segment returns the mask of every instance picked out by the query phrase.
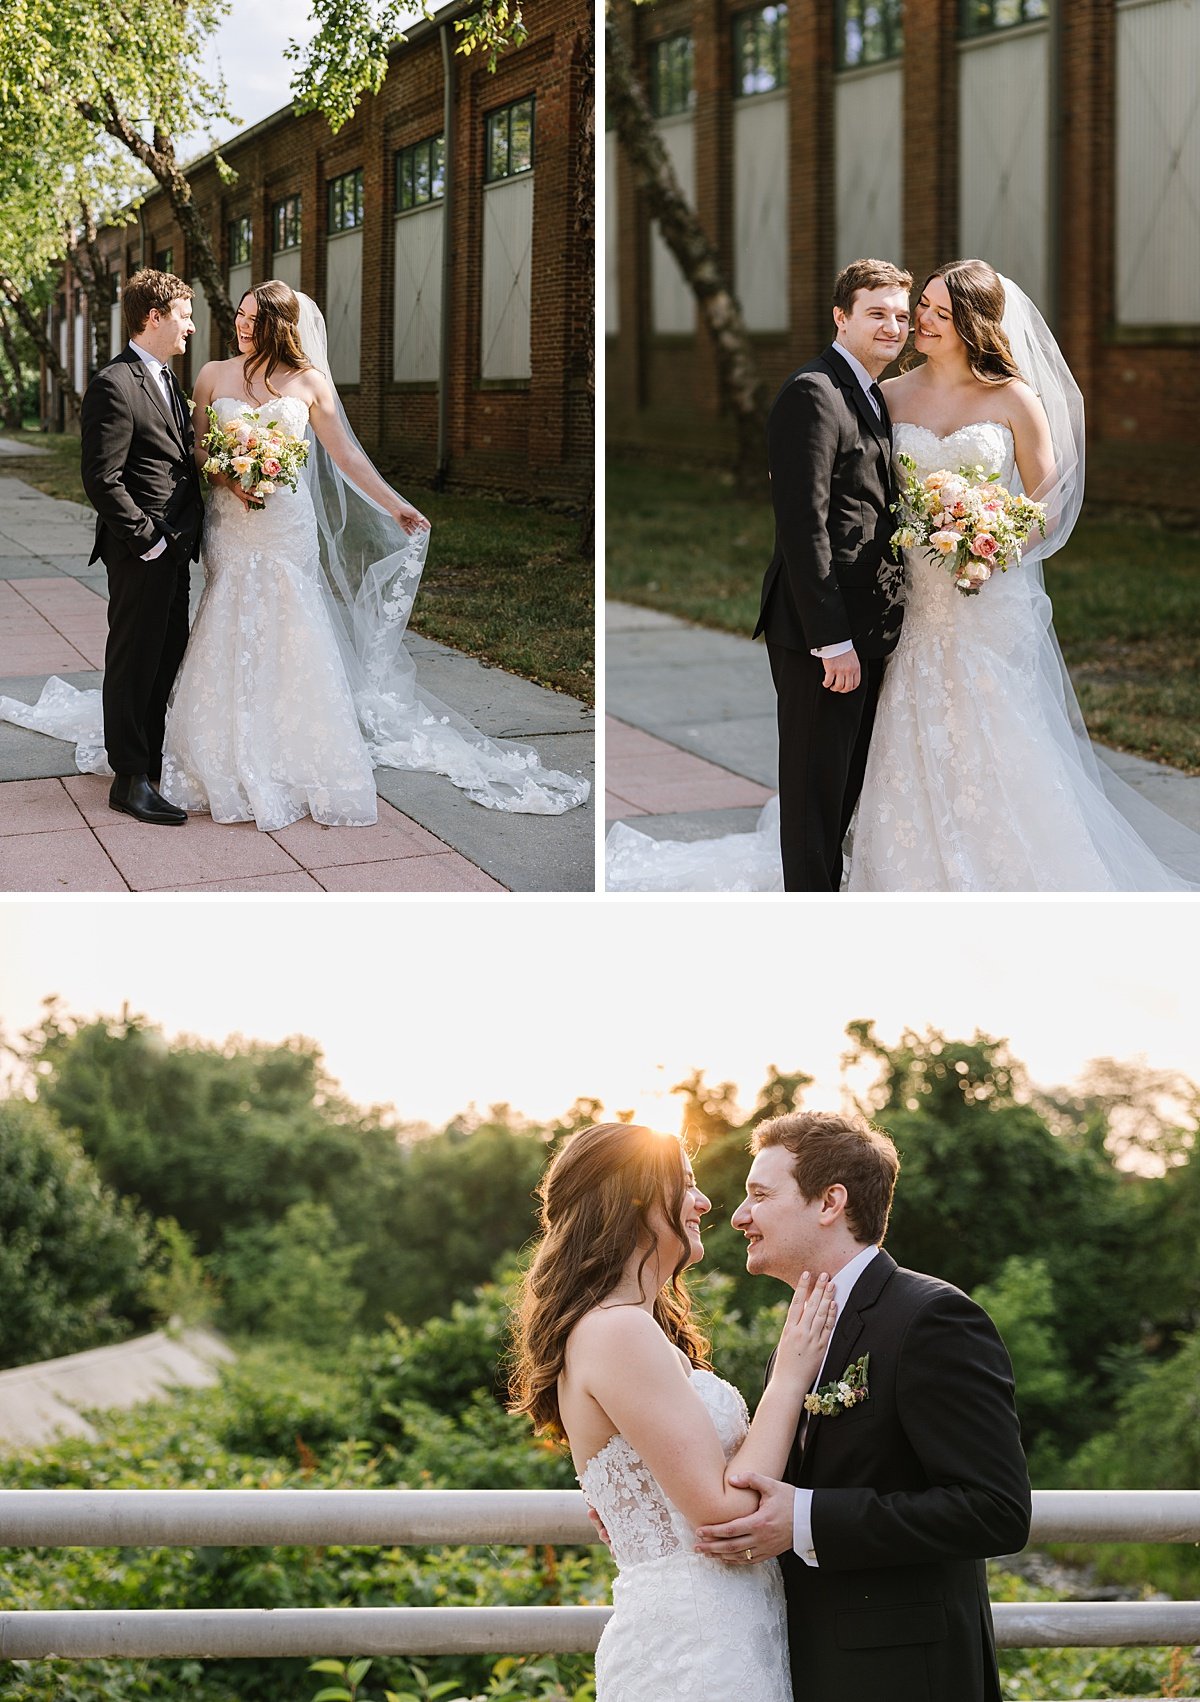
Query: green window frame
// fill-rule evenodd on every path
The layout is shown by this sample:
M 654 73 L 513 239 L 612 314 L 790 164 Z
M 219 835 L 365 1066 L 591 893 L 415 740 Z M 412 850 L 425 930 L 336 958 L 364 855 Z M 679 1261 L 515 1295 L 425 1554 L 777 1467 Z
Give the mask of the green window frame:
M 297 194 L 277 202 L 272 209 L 272 221 L 274 252 L 282 252 L 298 249 L 301 245 L 301 197 Z
M 395 156 L 395 211 L 402 212 L 443 200 L 445 195 L 445 147 L 443 135 L 438 135 L 400 149 Z
M 691 32 L 682 32 L 661 38 L 649 44 L 648 57 L 650 104 L 654 116 L 661 118 L 690 112 L 695 103 L 694 72 L 694 44 Z
M 837 69 L 841 70 L 882 63 L 901 58 L 904 45 L 904 0 L 838 0 L 836 50 Z
M 756 9 L 739 13 L 733 19 L 734 98 L 742 98 L 786 88 L 788 80 L 788 13 L 786 4 L 769 4 Z
M 531 171 L 534 165 L 535 98 L 531 95 L 489 114 L 485 117 L 485 182 L 493 182 Z
M 356 168 L 330 180 L 328 184 L 328 234 L 332 235 L 361 228 L 363 221 L 363 168 Z
M 229 263 L 231 267 L 249 263 L 251 259 L 252 241 L 252 218 L 247 215 L 230 220 L 228 228 L 229 238 Z
M 976 36 L 993 33 L 1025 24 L 1045 21 L 1049 15 L 1049 0 L 960 0 L 960 29 L 963 36 Z

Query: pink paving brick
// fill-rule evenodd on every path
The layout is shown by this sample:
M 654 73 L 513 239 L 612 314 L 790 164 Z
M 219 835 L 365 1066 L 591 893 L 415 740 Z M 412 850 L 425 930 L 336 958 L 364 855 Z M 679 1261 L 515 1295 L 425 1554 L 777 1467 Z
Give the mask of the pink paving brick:
M 659 752 L 608 758 L 608 780 L 614 792 L 647 813 L 658 814 L 736 807 L 766 803 L 770 793 L 765 787 L 659 740 Z
M 216 824 L 209 817 L 192 816 L 182 828 L 143 824 L 109 810 L 107 824 L 93 830 L 132 890 L 170 890 L 222 880 L 296 872 L 297 865 L 269 834 L 259 832 L 253 824 Z
M 58 779 L 36 779 L 0 784 L 0 837 L 12 835 L 37 834 L 62 830 L 76 830 L 85 825 L 69 794 Z
M 654 753 L 670 747 L 662 740 L 642 730 L 623 722 L 609 715 L 605 721 L 605 748 L 607 757 Z
M 0 676 L 14 677 L 85 671 L 98 665 L 57 634 L 44 623 L 40 634 L 7 639 L 0 633 Z
M 435 892 L 440 891 L 504 891 L 503 887 L 455 851 L 434 856 L 412 857 L 384 862 L 374 862 L 321 869 L 318 878 L 327 891 Z
M 86 774 L 74 774 L 63 778 L 61 783 L 86 822 L 91 826 L 108 825 L 124 819 L 116 812 L 109 810 L 108 795 L 112 782 L 111 777 Z
M 628 800 L 623 798 L 610 787 L 606 791 L 606 820 L 610 821 L 649 813 Z
M 12 892 L 127 891 L 127 886 L 91 831 L 82 826 L 76 829 L 7 836 L 0 840 L 0 890 Z
M 447 849 L 443 842 L 411 820 L 385 801 L 379 800 L 379 821 L 372 827 L 326 827 L 306 818 L 272 835 L 304 868 L 324 869 L 342 865 L 391 860 L 438 853 Z
M 297 892 L 301 891 L 318 892 L 323 890 L 318 882 L 312 875 L 300 870 L 292 874 L 280 874 L 207 882 L 175 890 L 198 893 L 211 892 Z

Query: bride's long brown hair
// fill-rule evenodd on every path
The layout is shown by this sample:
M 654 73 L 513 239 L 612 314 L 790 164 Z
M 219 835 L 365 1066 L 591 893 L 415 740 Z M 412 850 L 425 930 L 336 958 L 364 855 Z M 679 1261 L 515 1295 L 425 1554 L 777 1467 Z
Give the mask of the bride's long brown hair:
M 272 376 L 281 366 L 294 371 L 306 371 L 311 365 L 302 348 L 299 337 L 299 301 L 292 288 L 281 280 L 268 280 L 245 293 L 253 296 L 258 307 L 254 330 L 254 350 L 244 367 L 244 382 L 247 394 L 253 396 L 251 382 L 255 374 L 265 366 L 264 385 L 270 395 L 279 396 L 271 382 Z
M 1005 303 L 1004 285 L 992 266 L 979 258 L 953 261 L 932 271 L 922 283 L 919 300 L 934 277 L 942 278 L 950 298 L 953 323 L 966 348 L 968 363 L 974 376 L 987 385 L 1003 385 L 1022 376 L 1002 326 Z M 914 348 L 910 349 L 901 362 L 901 370 L 907 371 L 921 359 Z
M 681 1143 L 639 1125 L 609 1123 L 591 1126 L 570 1138 L 552 1161 L 539 1186 L 542 1237 L 526 1275 L 514 1317 L 509 1386 L 509 1411 L 528 1413 L 537 1431 L 564 1437 L 557 1392 L 568 1336 L 578 1320 L 612 1294 L 639 1243 L 647 1248 L 638 1270 L 639 1279 L 654 1250 L 656 1238 L 650 1219 L 657 1205 L 679 1241 L 679 1257 L 671 1278 L 654 1299 L 654 1317 L 670 1341 L 682 1349 L 694 1366 L 707 1366 L 708 1344 L 691 1319 L 691 1301 L 681 1277 L 690 1259 L 690 1245 L 681 1219 L 686 1187 Z

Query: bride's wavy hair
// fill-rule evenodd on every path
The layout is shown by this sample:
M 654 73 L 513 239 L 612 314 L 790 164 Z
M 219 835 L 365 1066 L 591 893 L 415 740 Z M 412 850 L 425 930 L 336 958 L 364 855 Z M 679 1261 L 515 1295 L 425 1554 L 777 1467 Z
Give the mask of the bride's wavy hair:
M 509 1377 L 509 1411 L 528 1414 L 537 1431 L 564 1439 L 556 1384 L 564 1365 L 567 1339 L 576 1322 L 613 1293 L 632 1254 L 643 1244 L 647 1247 L 638 1269 L 639 1281 L 657 1241 L 650 1220 L 658 1206 L 679 1243 L 679 1256 L 671 1278 L 654 1299 L 654 1317 L 671 1342 L 681 1348 L 694 1366 L 708 1366 L 708 1344 L 691 1319 L 691 1301 L 681 1277 L 691 1257 L 682 1215 L 686 1186 L 681 1142 L 639 1125 L 607 1123 L 589 1127 L 569 1138 L 548 1167 L 539 1186 L 541 1238 L 525 1276 L 513 1319 Z
M 248 396 L 252 395 L 251 382 L 255 374 L 264 367 L 264 385 L 270 395 L 280 395 L 271 382 L 272 376 L 281 366 L 292 371 L 306 371 L 312 364 L 304 353 L 299 336 L 299 301 L 291 287 L 281 280 L 268 280 L 244 293 L 254 297 L 257 307 L 254 350 L 244 367 L 244 382 Z
M 966 348 L 969 366 L 976 378 L 987 384 L 1002 385 L 1022 377 L 1002 325 L 1005 303 L 1004 285 L 992 266 L 979 258 L 953 261 L 930 272 L 921 288 L 922 297 L 932 278 L 942 278 L 950 297 L 953 324 Z M 920 358 L 913 346 L 901 362 L 901 370 L 909 370 Z

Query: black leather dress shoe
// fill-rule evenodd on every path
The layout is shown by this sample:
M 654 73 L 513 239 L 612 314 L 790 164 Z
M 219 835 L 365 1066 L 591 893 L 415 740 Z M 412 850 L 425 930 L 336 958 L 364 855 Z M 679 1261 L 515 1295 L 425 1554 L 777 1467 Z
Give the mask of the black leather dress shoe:
M 186 812 L 164 799 L 146 775 L 120 776 L 114 777 L 109 796 L 109 807 L 127 814 L 144 823 L 159 825 L 185 825 L 187 820 Z

